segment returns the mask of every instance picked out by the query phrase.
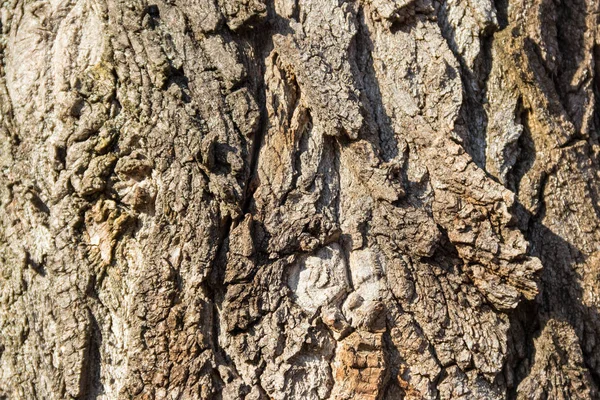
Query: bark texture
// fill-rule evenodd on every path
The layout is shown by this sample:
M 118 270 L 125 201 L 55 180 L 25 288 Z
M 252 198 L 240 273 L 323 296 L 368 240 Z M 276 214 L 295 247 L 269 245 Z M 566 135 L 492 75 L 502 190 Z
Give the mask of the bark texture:
M 600 58 L 599 1 L 592 0 L 6 0 L 0 9 L 0 399 L 600 399 L 600 109 Z

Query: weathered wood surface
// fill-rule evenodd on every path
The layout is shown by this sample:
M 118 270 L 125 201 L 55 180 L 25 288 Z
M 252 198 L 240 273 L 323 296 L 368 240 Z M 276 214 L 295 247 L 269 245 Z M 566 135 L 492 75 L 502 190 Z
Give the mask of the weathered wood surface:
M 600 144 L 600 41 L 598 0 L 128 0 L 8 0 L 0 8 L 0 399 L 594 399 L 600 397 Z

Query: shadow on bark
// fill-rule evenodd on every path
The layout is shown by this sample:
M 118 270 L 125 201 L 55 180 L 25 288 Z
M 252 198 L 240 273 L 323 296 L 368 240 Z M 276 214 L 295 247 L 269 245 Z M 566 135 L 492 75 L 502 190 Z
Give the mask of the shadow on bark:
M 437 13 L 440 30 L 449 47 L 459 64 L 464 98 L 460 111 L 458 124 L 465 125 L 465 132 L 457 131 L 462 141 L 461 145 L 479 167 L 485 170 L 487 145 L 486 134 L 488 123 L 488 117 L 485 109 L 487 81 L 492 68 L 492 54 L 493 32 L 491 28 L 481 36 L 480 51 L 473 63 L 472 69 L 468 66 L 467 61 L 459 51 L 454 28 L 448 19 L 447 3 L 442 2 Z
M 384 107 L 382 94 L 380 90 L 380 85 L 374 69 L 372 54 L 374 45 L 371 39 L 371 34 L 365 20 L 365 11 L 361 8 L 357 16 L 357 33 L 354 40 L 355 60 L 352 70 L 355 81 L 360 85 L 361 97 L 365 97 L 361 104 L 370 106 L 371 110 L 364 110 L 363 115 L 367 124 L 367 129 L 366 136 L 376 136 L 376 140 L 371 139 L 370 142 L 378 146 L 381 159 L 387 162 L 397 157 L 399 153 L 398 144 L 391 120 Z M 404 30 L 409 27 L 403 26 Z
M 521 204 L 517 204 L 516 214 L 532 220 L 525 235 L 530 243 L 530 254 L 540 259 L 544 267 L 541 272 L 539 285 L 540 293 L 536 299 L 531 301 L 523 300 L 511 316 L 511 328 L 508 339 L 517 347 L 521 346 L 525 353 L 519 354 L 520 359 L 511 366 L 506 364 L 506 368 L 513 368 L 516 380 L 509 390 L 508 399 L 516 399 L 518 385 L 530 374 L 536 353 L 534 340 L 539 338 L 548 322 L 554 320 L 567 323 L 573 328 L 577 336 L 584 358 L 585 365 L 589 371 L 596 389 L 600 388 L 600 375 L 596 345 L 589 345 L 600 331 L 600 315 L 596 309 L 583 303 L 584 291 L 580 284 L 581 276 L 576 270 L 577 266 L 586 262 L 587 258 L 574 244 L 570 243 L 541 223 L 545 213 L 543 208 L 536 217 L 527 211 Z
M 84 362 L 86 366 L 86 369 L 82 379 L 83 387 L 84 389 L 80 398 L 82 400 L 94 400 L 104 393 L 104 385 L 102 384 L 101 371 L 102 360 L 101 357 L 100 350 L 103 338 L 101 329 L 96 318 L 92 312 L 89 312 L 90 324 L 90 330 L 89 343 Z

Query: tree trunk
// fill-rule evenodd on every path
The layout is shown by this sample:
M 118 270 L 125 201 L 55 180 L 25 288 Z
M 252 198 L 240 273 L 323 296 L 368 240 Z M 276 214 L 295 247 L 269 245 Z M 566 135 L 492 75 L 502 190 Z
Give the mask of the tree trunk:
M 0 399 L 598 399 L 600 383 L 600 39 L 598 0 L 65 0 L 46 1 L 10 0 L 1 3 L 0 53 Z

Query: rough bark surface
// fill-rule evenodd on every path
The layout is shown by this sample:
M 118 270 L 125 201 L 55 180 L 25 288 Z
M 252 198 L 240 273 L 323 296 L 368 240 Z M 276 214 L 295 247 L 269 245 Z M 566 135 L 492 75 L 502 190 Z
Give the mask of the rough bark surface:
M 6 0 L 0 9 L 0 399 L 600 399 L 600 108 L 600 2 L 594 0 Z

